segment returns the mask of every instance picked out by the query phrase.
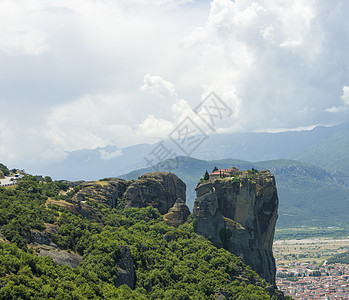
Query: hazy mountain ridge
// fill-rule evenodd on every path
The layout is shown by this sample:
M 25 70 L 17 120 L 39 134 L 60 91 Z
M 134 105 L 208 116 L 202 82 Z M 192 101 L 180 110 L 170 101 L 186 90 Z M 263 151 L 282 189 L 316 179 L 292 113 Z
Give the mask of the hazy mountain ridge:
M 211 136 L 204 145 L 195 151 L 194 155 L 196 158 L 209 160 L 216 159 L 233 158 L 251 161 L 258 161 L 291 158 L 316 145 L 322 141 L 341 131 L 349 129 L 349 122 L 342 124 L 328 127 L 324 126 L 318 126 L 310 130 L 290 131 L 275 133 L 258 132 L 254 133 L 244 133 L 216 134 Z
M 323 168 L 327 170 L 336 178 L 340 181 L 344 179 L 343 183 L 349 186 L 349 129 L 348 129 L 338 132 L 331 136 L 323 140 L 319 143 L 294 157 L 299 160 L 308 162 Z
M 277 226 L 286 226 L 294 224 L 303 224 L 331 226 L 333 222 L 340 223 L 344 214 L 347 210 L 349 178 L 349 156 L 349 122 L 339 125 L 330 127 L 318 126 L 311 130 L 295 131 L 276 133 L 240 133 L 212 135 L 193 153 L 193 156 L 215 161 L 206 161 L 199 159 L 180 158 L 171 162 L 175 174 L 185 181 L 187 185 L 188 206 L 192 209 L 195 196 L 194 188 L 205 170 L 212 170 L 215 165 L 220 168 L 235 165 L 242 169 L 255 168 L 259 169 L 268 168 L 275 174 L 280 196 L 280 218 Z M 136 178 L 142 174 L 151 171 L 167 171 L 171 169 L 154 166 L 150 168 L 144 168 L 146 162 L 145 158 L 158 145 L 142 144 L 122 149 L 112 146 L 90 150 L 82 150 L 69 153 L 65 161 L 43 169 L 38 173 L 51 174 L 56 179 L 66 178 L 72 180 L 82 179 L 87 180 L 108 177 L 116 177 L 121 174 L 126 174 L 128 179 Z M 297 158 L 293 162 L 286 158 Z M 225 159 L 230 157 L 234 157 L 239 159 Z M 338 219 L 334 216 L 338 213 Z M 313 209 L 309 205 L 314 205 Z M 326 216 L 322 215 L 321 210 Z
M 330 138 L 336 134 L 349 129 L 349 123 L 329 127 L 319 126 L 311 130 L 293 131 L 274 133 L 244 133 L 216 134 L 212 135 L 198 148 L 193 152 L 192 156 L 198 159 L 213 160 L 231 158 L 250 161 L 262 161 L 280 159 L 293 159 L 302 160 L 302 154 Z M 91 149 L 85 149 L 69 152 L 67 152 L 67 157 L 62 162 L 44 166 L 32 166 L 27 170 L 31 173 L 50 175 L 53 179 L 81 180 L 79 179 L 92 180 L 107 177 L 114 177 L 121 174 L 125 174 L 134 170 L 146 167 L 147 165 L 145 158 L 150 158 L 149 155 L 157 144 L 140 144 L 120 149 L 115 146 L 109 146 L 101 148 Z M 181 152 L 174 144 L 169 143 L 168 146 L 180 156 Z M 313 162 L 305 157 L 304 161 Z
M 172 171 L 186 183 L 187 187 L 187 202 L 190 209 L 192 210 L 195 197 L 195 188 L 200 178 L 203 177 L 205 170 L 212 171 L 213 167 L 223 168 L 235 166 L 241 169 L 269 169 L 275 176 L 280 201 L 279 206 L 279 219 L 277 223 L 278 227 L 298 226 L 305 225 L 328 226 L 339 225 L 347 222 L 347 215 L 349 212 L 349 191 L 343 186 L 337 183 L 333 178 L 330 173 L 318 167 L 305 163 L 293 160 L 278 160 L 258 162 L 251 162 L 231 159 L 208 161 L 201 160 L 185 157 L 180 157 L 177 161 L 171 160 L 178 167 Z M 168 166 L 167 162 L 153 167 L 134 171 L 121 177 L 128 180 L 135 179 L 143 173 L 158 170 L 162 171 L 162 166 Z

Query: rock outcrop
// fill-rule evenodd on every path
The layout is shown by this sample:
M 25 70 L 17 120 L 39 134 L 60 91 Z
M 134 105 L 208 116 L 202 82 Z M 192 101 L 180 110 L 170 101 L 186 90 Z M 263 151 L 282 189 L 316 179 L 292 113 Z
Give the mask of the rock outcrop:
M 47 205 L 53 204 L 56 205 L 63 207 L 67 209 L 71 212 L 76 215 L 81 215 L 88 219 L 93 219 L 99 221 L 101 221 L 102 214 L 95 208 L 88 204 L 87 204 L 85 200 L 84 201 L 80 201 L 74 200 L 70 202 L 63 200 L 55 200 L 51 198 L 49 198 L 46 202 Z
M 75 268 L 83 261 L 83 257 L 76 253 L 72 253 L 65 250 L 56 249 L 54 248 L 49 247 L 47 248 L 41 248 L 38 252 L 38 256 L 44 257 L 45 256 L 50 256 L 55 263 L 63 265 L 66 265 L 70 267 Z
M 178 198 L 185 200 L 186 196 L 186 184 L 174 174 L 169 172 L 153 172 L 142 175 L 138 180 L 127 181 L 117 178 L 111 178 L 103 180 L 86 182 L 81 182 L 81 188 L 71 199 L 67 201 L 72 203 L 74 207 L 70 207 L 67 203 L 67 208 L 78 213 L 83 215 L 88 218 L 93 218 L 99 220 L 98 212 L 93 210 L 86 202 L 89 201 L 103 203 L 109 205 L 113 208 L 122 202 L 127 207 L 141 207 L 152 206 L 158 209 L 161 214 L 166 214 L 175 203 Z
M 52 242 L 51 236 L 52 232 L 53 234 L 57 234 L 59 227 L 56 225 L 45 223 L 46 229 L 42 231 L 36 229 L 32 229 L 24 234 L 24 238 L 28 244 L 30 244 L 38 246 L 44 245 L 48 246 L 57 247 L 57 245 L 56 244 Z
M 153 172 L 142 175 L 138 180 L 134 181 L 127 187 L 126 191 L 123 195 L 123 199 L 125 200 L 126 207 L 141 207 L 152 206 L 158 209 L 161 214 L 165 214 L 175 203 L 178 198 L 185 199 L 186 195 L 186 184 L 174 174 L 169 172 Z
M 81 184 L 82 188 L 74 195 L 73 200 L 78 201 L 84 201 L 88 199 L 92 201 L 96 201 L 110 205 L 112 208 L 116 207 L 117 201 L 122 197 L 126 190 L 128 184 L 125 180 L 117 178 L 110 178 L 110 179 L 88 182 L 84 182 Z
M 3 171 L 0 170 L 0 179 L 5 179 L 5 177 Z
M 194 217 L 197 218 L 197 232 L 211 239 L 214 244 L 221 246 L 238 256 L 241 256 L 245 262 L 251 266 L 260 276 L 275 286 L 275 274 L 276 270 L 275 263 L 272 252 L 272 247 L 277 217 L 278 201 L 277 191 L 274 176 L 268 171 L 264 171 L 258 172 L 242 172 L 239 176 L 202 181 L 196 188 L 197 197 L 194 204 Z
M 38 256 L 50 256 L 55 263 L 65 265 L 75 268 L 83 261 L 83 257 L 77 253 L 68 252 L 68 251 L 60 249 L 52 240 L 51 234 L 58 234 L 59 226 L 51 224 L 46 223 L 46 229 L 42 231 L 32 229 L 24 235 L 26 241 L 38 254 Z
M 164 220 L 168 225 L 172 226 L 177 227 L 185 223 L 190 214 L 190 212 L 188 207 L 185 203 L 185 201 L 179 198 L 178 198 L 172 208 L 170 208 L 169 212 L 163 216 Z
M 132 289 L 135 289 L 136 277 L 134 265 L 134 262 L 131 256 L 131 254 L 129 246 L 122 246 L 120 247 L 121 253 L 121 258 L 118 262 L 118 269 L 117 267 L 118 275 L 117 280 L 115 284 L 117 287 L 126 284 Z

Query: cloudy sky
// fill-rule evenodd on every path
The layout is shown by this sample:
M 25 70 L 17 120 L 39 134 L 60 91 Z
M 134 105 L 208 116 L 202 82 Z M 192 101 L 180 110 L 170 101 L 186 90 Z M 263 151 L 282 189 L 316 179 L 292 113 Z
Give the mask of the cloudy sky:
M 349 119 L 349 1 L 339 0 L 234 0 L 148 0 L 0 0 L 0 161 L 12 166 L 49 163 L 64 159 L 66 151 L 115 145 L 122 147 L 145 142 L 152 143 L 166 137 L 176 125 L 188 115 L 193 115 L 192 111 L 210 91 L 214 91 L 233 111 L 232 116 L 223 120 L 217 128 L 217 132 L 250 131 L 275 131 L 341 123 Z

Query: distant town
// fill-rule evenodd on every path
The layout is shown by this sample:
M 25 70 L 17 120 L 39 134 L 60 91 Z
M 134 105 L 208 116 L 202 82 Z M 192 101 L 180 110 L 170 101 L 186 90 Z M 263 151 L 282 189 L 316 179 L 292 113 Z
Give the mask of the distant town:
M 342 265 L 328 265 L 323 267 L 318 270 L 314 270 L 315 266 L 311 264 L 306 264 L 298 262 L 293 265 L 286 268 L 285 267 L 277 269 L 277 277 L 276 281 L 278 288 L 284 292 L 287 295 L 291 296 L 296 299 L 349 299 L 349 270 L 348 266 Z M 295 281 L 287 278 L 281 278 L 282 274 L 289 276 L 295 275 L 299 278 Z
M 345 264 L 328 264 L 326 260 L 336 254 L 345 252 L 349 250 L 349 237 L 341 239 L 321 238 L 297 240 L 278 240 L 274 241 L 274 255 L 276 259 L 277 270 L 276 275 L 276 283 L 279 289 L 283 291 L 285 295 L 288 295 L 297 300 L 319 299 L 323 300 L 336 299 L 349 299 L 349 265 Z

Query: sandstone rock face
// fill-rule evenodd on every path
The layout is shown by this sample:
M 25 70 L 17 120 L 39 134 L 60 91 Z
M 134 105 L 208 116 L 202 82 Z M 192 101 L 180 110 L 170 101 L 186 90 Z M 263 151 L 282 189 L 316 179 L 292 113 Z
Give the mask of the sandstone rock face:
M 163 216 L 164 220 L 168 225 L 172 226 L 177 227 L 185 223 L 190 213 L 189 209 L 185 203 L 182 199 L 178 198 L 176 202 L 172 208 L 170 208 L 169 212 Z
M 152 206 L 158 209 L 161 214 L 165 214 L 175 203 L 178 198 L 185 199 L 186 195 L 186 184 L 174 174 L 169 172 L 153 172 L 142 175 L 138 180 L 131 183 L 127 188 L 123 196 L 127 207 L 141 207 Z
M 197 232 L 202 234 L 206 236 L 211 239 L 214 244 L 219 245 L 221 242 L 219 238 L 219 230 L 224 228 L 224 220 L 223 215 L 219 207 L 217 195 L 215 189 L 211 183 L 209 184 L 202 184 L 198 190 L 197 188 L 197 197 L 194 203 L 194 207 L 193 214 L 198 220 L 197 227 Z
M 127 181 L 117 178 L 110 178 L 105 180 L 85 182 L 81 183 L 82 188 L 75 194 L 71 200 L 75 210 L 79 213 L 89 218 L 99 219 L 99 215 L 87 207 L 86 200 L 93 201 L 107 204 L 114 208 L 120 200 L 124 202 L 126 207 L 141 207 L 152 206 L 158 209 L 160 213 L 165 214 L 174 204 L 179 197 L 185 201 L 186 195 L 186 186 L 182 180 L 172 173 L 168 172 L 153 172 L 142 175 L 138 180 L 131 181 Z
M 88 199 L 110 205 L 113 209 L 116 205 L 118 198 L 122 198 L 122 196 L 126 190 L 127 186 L 127 182 L 125 180 L 117 178 L 111 178 L 104 180 L 100 181 L 84 182 L 81 184 L 82 188 L 75 196 L 74 194 L 73 200 L 78 201 L 84 201 Z
M 3 171 L 0 170 L 0 179 L 4 179 L 5 177 Z
M 214 244 L 225 247 L 229 251 L 242 258 L 248 264 L 260 275 L 275 286 L 275 275 L 276 271 L 275 262 L 272 252 L 272 247 L 277 217 L 278 199 L 274 176 L 268 171 L 262 171 L 257 174 L 251 174 L 243 178 L 225 178 L 205 181 L 198 185 L 196 189 L 197 197 L 194 204 L 194 215 L 197 219 L 197 232 L 202 234 L 211 239 Z

